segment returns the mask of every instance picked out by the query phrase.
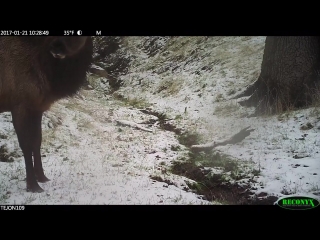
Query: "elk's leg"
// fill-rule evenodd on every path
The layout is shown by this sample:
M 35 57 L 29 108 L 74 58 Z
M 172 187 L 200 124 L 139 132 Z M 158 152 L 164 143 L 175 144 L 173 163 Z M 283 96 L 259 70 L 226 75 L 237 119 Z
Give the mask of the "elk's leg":
M 43 168 L 42 166 L 41 155 L 40 148 L 41 150 L 42 134 L 41 124 L 42 116 L 42 112 L 37 112 L 39 113 L 34 114 L 38 116 L 34 116 L 34 121 L 37 121 L 36 126 L 35 133 L 34 131 L 35 137 L 34 135 L 35 140 L 34 140 L 32 148 L 34 161 L 34 169 L 36 177 L 36 178 L 38 181 L 39 182 L 45 182 L 50 181 L 44 174 Z
M 33 146 L 35 145 L 36 137 L 35 138 L 39 122 L 41 123 L 41 114 L 22 107 L 18 107 L 12 111 L 12 117 L 13 123 L 18 139 L 20 148 L 21 148 L 24 155 L 26 169 L 26 173 L 27 191 L 36 192 L 43 192 L 43 189 L 41 188 L 36 180 L 32 159 Z M 40 122 L 39 120 L 40 117 Z

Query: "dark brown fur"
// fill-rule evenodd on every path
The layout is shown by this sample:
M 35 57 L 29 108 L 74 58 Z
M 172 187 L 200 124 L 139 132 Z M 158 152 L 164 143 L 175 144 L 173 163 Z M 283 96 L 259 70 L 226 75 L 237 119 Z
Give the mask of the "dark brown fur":
M 27 190 L 34 192 L 43 192 L 42 188 L 38 185 L 37 181 L 44 182 L 49 180 L 44 174 L 42 166 L 40 150 L 42 134 L 41 131 L 41 123 L 43 112 L 49 109 L 54 102 L 64 97 L 71 96 L 77 92 L 86 79 L 86 73 L 92 60 L 92 53 L 93 49 L 91 37 L 0 37 L 0 112 L 10 111 L 12 115 L 13 124 L 18 137 L 19 144 L 23 152 L 26 166 L 27 184 Z

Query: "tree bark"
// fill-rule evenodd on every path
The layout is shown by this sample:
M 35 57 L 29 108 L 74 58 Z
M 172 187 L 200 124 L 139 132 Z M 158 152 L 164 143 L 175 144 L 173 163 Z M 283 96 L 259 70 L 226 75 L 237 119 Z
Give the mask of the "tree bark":
M 265 47 L 261 69 L 261 73 L 257 81 L 241 94 L 237 97 L 251 96 L 246 100 L 239 103 L 244 106 L 255 106 L 257 114 L 266 113 L 270 114 L 277 113 L 287 110 L 308 106 L 312 103 L 313 94 L 320 94 L 319 90 L 320 68 L 320 38 L 311 36 L 281 36 L 277 37 L 266 37 Z

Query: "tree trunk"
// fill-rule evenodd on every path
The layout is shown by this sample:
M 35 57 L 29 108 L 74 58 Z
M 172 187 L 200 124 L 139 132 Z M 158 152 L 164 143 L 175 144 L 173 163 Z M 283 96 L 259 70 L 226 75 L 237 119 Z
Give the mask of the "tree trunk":
M 320 38 L 308 36 L 286 36 L 282 37 L 266 37 L 264 54 L 261 69 L 261 73 L 257 81 L 238 97 L 246 96 L 250 96 L 250 98 L 240 103 L 242 106 L 256 106 L 256 114 L 266 113 L 270 114 L 279 113 L 283 111 L 310 105 L 312 102 L 314 94 L 320 94 L 319 90 L 320 68 Z

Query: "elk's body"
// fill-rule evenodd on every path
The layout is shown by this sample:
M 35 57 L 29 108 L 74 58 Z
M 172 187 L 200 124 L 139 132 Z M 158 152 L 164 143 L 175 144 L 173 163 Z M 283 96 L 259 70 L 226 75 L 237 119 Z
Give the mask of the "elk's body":
M 0 112 L 11 111 L 13 123 L 17 135 L 20 147 L 23 152 L 26 166 L 27 184 L 27 190 L 34 192 L 43 192 L 37 181 L 44 182 L 49 180 L 45 175 L 42 166 L 40 150 L 42 137 L 41 130 L 41 122 L 43 112 L 49 109 L 51 104 L 60 99 L 75 94 L 79 89 L 86 78 L 86 73 L 92 60 L 92 41 L 90 37 L 0 37 Z

